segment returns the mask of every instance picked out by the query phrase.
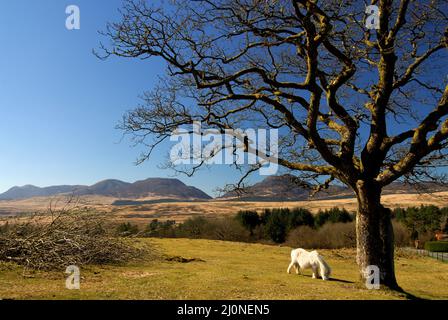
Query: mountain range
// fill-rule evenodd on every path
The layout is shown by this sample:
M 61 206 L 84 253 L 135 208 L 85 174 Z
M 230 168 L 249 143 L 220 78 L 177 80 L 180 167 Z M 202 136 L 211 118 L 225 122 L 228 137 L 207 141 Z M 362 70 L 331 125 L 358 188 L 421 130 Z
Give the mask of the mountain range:
M 296 201 L 309 200 L 311 195 L 313 199 L 327 199 L 348 198 L 356 196 L 351 189 L 341 185 L 331 185 L 326 189 L 314 194 L 315 185 L 299 180 L 296 176 L 286 174 L 279 176 L 271 176 L 266 178 L 262 181 L 251 186 L 245 189 L 243 193 L 238 195 L 235 191 L 228 192 L 219 198 L 222 200 L 233 200 L 235 199 L 247 201 Z M 383 189 L 383 195 L 390 194 L 412 194 L 422 192 L 426 192 L 430 193 L 437 192 L 448 191 L 448 185 L 443 185 L 430 182 L 426 182 L 419 185 L 419 187 L 399 182 L 394 182 Z
M 219 198 L 223 200 L 233 200 L 236 198 L 247 201 L 300 201 L 309 199 L 313 191 L 313 185 L 300 180 L 295 176 L 286 174 L 287 175 L 275 176 L 269 176 L 262 181 L 244 189 L 244 192 L 238 194 L 237 192 L 233 191 L 226 193 Z M 336 185 L 332 185 L 327 190 L 323 190 L 312 197 L 315 199 L 324 199 L 328 198 L 353 196 L 353 192 L 345 187 Z
M 106 196 L 120 198 L 128 198 L 135 199 L 149 197 L 172 197 L 177 199 L 192 200 L 202 199 L 205 200 L 212 198 L 201 190 L 197 188 L 186 185 L 178 179 L 160 178 L 150 178 L 132 183 L 110 179 L 99 182 L 91 186 L 75 185 L 69 185 L 53 186 L 41 188 L 32 185 L 28 185 L 21 187 L 14 187 L 0 195 L 0 200 L 15 200 L 26 199 L 36 197 L 47 197 L 62 194 L 73 194 L 77 196 L 94 195 Z
M 186 185 L 178 179 L 162 178 L 151 178 L 130 183 L 112 179 L 101 181 L 91 186 L 77 185 L 63 185 L 40 188 L 32 185 L 12 188 L 0 195 L 0 200 L 18 200 L 36 197 L 47 197 L 64 194 L 72 194 L 77 196 L 94 195 L 112 197 L 122 199 L 139 199 L 150 198 L 184 200 L 209 200 L 213 198 L 196 187 Z M 299 180 L 294 175 L 271 176 L 245 189 L 244 193 L 229 192 L 217 198 L 217 200 L 267 201 L 299 201 L 309 199 L 313 192 L 314 185 Z M 313 195 L 313 199 L 330 199 L 354 197 L 353 191 L 341 185 L 332 185 L 327 189 Z M 382 194 L 404 194 L 417 193 L 421 189 L 399 182 L 395 182 L 384 189 Z M 448 186 L 428 182 L 421 185 L 426 192 L 433 192 L 448 191 Z

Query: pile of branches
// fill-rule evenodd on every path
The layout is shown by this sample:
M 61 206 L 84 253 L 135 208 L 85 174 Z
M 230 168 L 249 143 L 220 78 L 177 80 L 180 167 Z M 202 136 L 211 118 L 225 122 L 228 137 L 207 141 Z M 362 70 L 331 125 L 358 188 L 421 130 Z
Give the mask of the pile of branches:
M 104 265 L 115 264 L 121 264 L 141 257 L 146 254 L 146 250 L 138 249 L 121 239 L 114 237 L 107 232 L 107 220 L 104 215 L 84 210 L 75 209 L 55 211 L 50 209 L 50 212 L 37 214 L 20 219 L 3 227 L 0 233 L 0 261 L 12 261 L 31 269 L 40 270 L 53 270 L 65 268 L 70 265 L 82 266 L 88 264 Z

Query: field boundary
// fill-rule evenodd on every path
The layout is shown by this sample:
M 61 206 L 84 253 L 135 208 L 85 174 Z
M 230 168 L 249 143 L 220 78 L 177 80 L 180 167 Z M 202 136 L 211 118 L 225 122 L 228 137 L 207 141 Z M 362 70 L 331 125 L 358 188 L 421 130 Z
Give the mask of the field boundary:
M 427 250 L 423 249 L 418 249 L 407 247 L 409 248 L 405 248 L 405 249 L 418 255 L 431 257 L 441 261 L 444 262 L 448 262 L 448 252 L 431 252 Z

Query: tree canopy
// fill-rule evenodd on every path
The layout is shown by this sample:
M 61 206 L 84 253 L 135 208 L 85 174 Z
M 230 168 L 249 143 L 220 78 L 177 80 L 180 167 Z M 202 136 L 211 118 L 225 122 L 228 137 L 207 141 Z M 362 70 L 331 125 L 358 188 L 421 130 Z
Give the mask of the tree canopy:
M 292 170 L 312 173 L 308 176 L 324 175 L 353 187 L 358 179 L 370 179 L 383 186 L 403 177 L 430 177 L 428 170 L 442 163 L 448 136 L 448 90 L 446 86 L 447 30 L 447 1 L 372 1 L 380 9 L 379 30 L 366 29 L 365 3 L 360 1 L 252 0 L 196 1 L 175 1 L 157 8 L 144 1 L 125 1 L 120 22 L 109 24 L 105 33 L 111 41 L 110 46 L 103 46 L 103 54 L 145 59 L 152 56 L 160 57 L 167 63 L 168 77 L 163 79 L 155 90 L 145 93 L 143 103 L 125 116 L 122 126 L 138 140 L 147 143 L 150 151 L 178 127 L 197 120 L 212 128 L 227 129 L 251 126 L 281 129 L 282 135 L 279 164 Z

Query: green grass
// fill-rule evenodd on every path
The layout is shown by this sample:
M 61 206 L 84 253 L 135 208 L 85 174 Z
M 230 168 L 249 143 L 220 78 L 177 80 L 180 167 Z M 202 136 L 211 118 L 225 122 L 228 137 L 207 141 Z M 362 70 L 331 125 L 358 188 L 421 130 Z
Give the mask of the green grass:
M 141 239 L 139 245 L 155 245 L 159 251 L 168 256 L 178 256 L 205 260 L 191 263 L 170 262 L 163 259 L 152 261 L 145 261 L 124 266 L 110 267 L 89 266 L 81 269 L 81 290 L 65 290 L 65 273 L 61 272 L 39 272 L 24 277 L 22 267 L 8 263 L 0 263 L 0 297 L 10 299 L 405 299 L 405 295 L 385 290 L 368 290 L 359 282 L 354 250 L 320 250 L 333 269 L 333 281 L 312 280 L 310 270 L 301 276 L 286 273 L 291 248 L 285 247 L 215 241 L 180 239 Z M 399 283 L 405 291 L 417 297 L 431 299 L 448 299 L 448 264 L 425 257 L 398 254 L 396 262 L 397 276 Z

